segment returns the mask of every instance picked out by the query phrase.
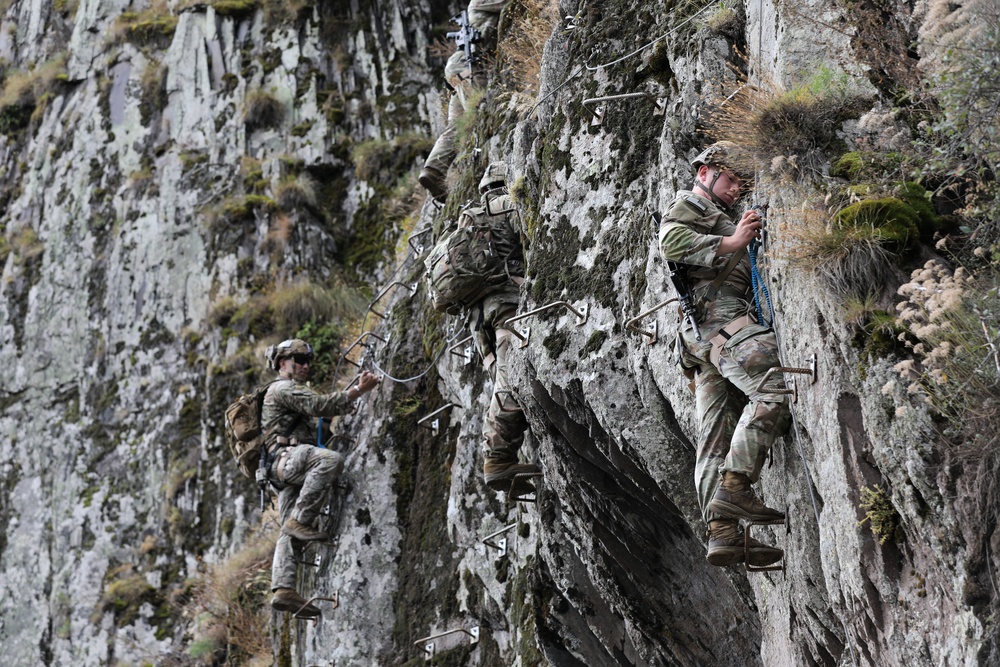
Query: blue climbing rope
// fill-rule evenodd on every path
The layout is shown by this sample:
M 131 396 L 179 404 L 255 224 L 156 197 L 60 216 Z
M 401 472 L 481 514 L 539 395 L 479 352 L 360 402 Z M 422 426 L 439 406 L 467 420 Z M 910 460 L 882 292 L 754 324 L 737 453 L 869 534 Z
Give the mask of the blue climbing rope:
M 758 269 L 756 260 L 757 250 L 760 245 L 759 241 L 752 241 L 748 247 L 748 252 L 751 268 L 751 278 L 754 301 L 757 313 L 758 324 L 771 328 L 773 325 L 773 308 L 769 291 L 765 282 L 761 276 Z M 767 306 L 767 312 L 768 318 L 765 318 L 762 306 L 761 297 L 762 295 Z

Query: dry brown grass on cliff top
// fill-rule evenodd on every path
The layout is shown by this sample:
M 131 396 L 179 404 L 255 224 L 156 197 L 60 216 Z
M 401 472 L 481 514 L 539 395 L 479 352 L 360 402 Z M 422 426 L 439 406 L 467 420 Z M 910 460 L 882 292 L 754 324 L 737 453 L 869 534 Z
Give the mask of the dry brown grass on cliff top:
M 542 58 L 545 44 L 560 21 L 559 0 L 513 0 L 505 11 L 504 20 L 507 27 L 498 46 L 498 52 L 504 61 L 517 89 L 522 92 L 531 95 L 536 95 L 540 87 L 540 77 Z

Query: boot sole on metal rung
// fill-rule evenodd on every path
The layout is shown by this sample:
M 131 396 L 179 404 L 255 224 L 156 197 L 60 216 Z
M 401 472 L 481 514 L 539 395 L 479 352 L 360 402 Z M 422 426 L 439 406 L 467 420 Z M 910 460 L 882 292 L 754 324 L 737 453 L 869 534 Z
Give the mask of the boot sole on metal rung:
M 744 567 L 747 572 L 777 571 L 780 570 L 784 574 L 786 570 L 786 556 L 783 556 L 778 564 L 766 566 L 755 566 L 750 563 L 750 544 L 751 536 L 750 534 L 752 525 L 779 525 L 784 524 L 786 531 L 786 536 L 790 534 L 790 521 L 787 511 L 783 519 L 779 519 L 758 521 L 752 520 L 747 523 L 744 528 Z
M 511 480 L 511 486 L 507 493 L 507 500 L 508 504 L 512 504 L 516 502 L 529 502 L 533 503 L 537 501 L 538 493 L 538 489 L 530 482 L 531 478 L 542 478 L 542 472 L 536 472 L 534 473 L 520 473 L 513 476 Z

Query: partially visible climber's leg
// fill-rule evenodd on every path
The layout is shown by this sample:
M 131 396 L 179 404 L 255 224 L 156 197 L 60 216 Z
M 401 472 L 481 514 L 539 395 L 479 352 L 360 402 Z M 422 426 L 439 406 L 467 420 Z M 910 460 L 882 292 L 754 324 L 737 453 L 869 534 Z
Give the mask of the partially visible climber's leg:
M 457 138 L 457 120 L 465 111 L 459 94 L 453 94 L 450 99 L 448 113 L 448 121 L 446 127 L 438 137 L 430 153 L 418 178 L 421 185 L 426 188 L 435 199 L 443 200 L 447 195 L 446 175 L 457 154 L 456 142 Z
M 507 329 L 496 329 L 495 353 L 486 359 L 487 370 L 493 378 L 493 391 L 484 423 L 484 474 L 487 485 L 495 490 L 509 490 L 516 475 L 540 472 L 537 465 L 518 463 L 518 454 L 524 439 L 527 422 L 522 410 L 510 393 L 511 387 L 507 372 L 507 356 L 513 334 Z M 530 482 L 523 482 L 523 491 L 529 491 L 533 488 Z
M 733 393 L 731 384 L 721 376 L 715 366 L 703 365 L 695 376 L 695 388 L 697 412 L 699 416 L 698 448 L 695 467 L 695 486 L 700 508 L 706 521 L 710 519 L 707 507 L 719 485 L 720 476 L 719 469 L 726 457 L 740 408 Z
M 291 588 L 280 588 L 276 590 L 271 602 L 271 607 L 277 611 L 294 613 L 298 612 L 301 617 L 306 618 L 317 618 L 321 616 L 320 610 L 314 605 L 306 601 L 298 592 Z
M 738 521 L 731 519 L 714 519 L 709 522 L 709 538 L 707 560 L 713 566 L 726 566 L 742 562 L 745 560 L 746 546 L 744 533 L 740 530 Z M 750 565 L 757 567 L 770 565 L 780 560 L 785 553 L 780 549 L 766 545 L 750 537 L 749 542 Z
M 292 448 L 281 468 L 279 478 L 283 483 L 299 487 L 297 500 L 287 519 L 284 519 L 282 532 L 305 541 L 328 539 L 328 535 L 315 528 L 315 520 L 325 501 L 328 492 L 339 477 L 343 467 L 343 457 L 338 452 L 306 445 L 300 445 Z
M 755 521 L 775 521 L 779 522 L 785 518 L 785 513 L 768 507 L 764 503 L 755 493 L 752 488 L 749 477 L 745 474 L 728 471 L 723 473 L 722 481 L 708 506 L 709 510 L 723 517 L 740 518 Z
M 283 588 L 294 590 L 296 585 L 297 566 L 295 548 L 292 537 L 281 530 L 276 543 L 273 557 L 271 590 L 276 591 Z M 288 520 L 296 502 L 299 487 L 291 486 L 286 486 L 278 493 L 278 503 L 279 519 L 283 525 Z
M 724 349 L 720 357 L 719 369 L 723 376 L 741 390 L 749 400 L 735 428 L 730 447 L 720 471 L 724 473 L 724 479 L 709 505 L 711 510 L 725 516 L 767 521 L 784 519 L 784 513 L 767 507 L 754 493 L 751 484 L 758 480 L 763 463 L 775 440 L 786 432 L 791 421 L 786 396 L 759 392 L 758 387 L 768 370 L 779 365 L 776 340 L 771 332 L 742 341 L 732 349 Z M 780 383 L 781 379 L 775 378 L 774 384 Z

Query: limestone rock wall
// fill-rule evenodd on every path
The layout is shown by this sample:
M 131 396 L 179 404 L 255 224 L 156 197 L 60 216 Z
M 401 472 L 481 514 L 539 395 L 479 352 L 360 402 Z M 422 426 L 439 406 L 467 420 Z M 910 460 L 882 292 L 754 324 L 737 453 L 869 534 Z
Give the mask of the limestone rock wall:
M 800 184 L 762 177 L 755 196 L 770 205 L 766 272 L 786 365 L 817 367 L 816 383 L 799 376 L 794 431 L 780 443 L 764 476 L 762 495 L 791 514 L 790 530 L 757 529 L 787 551 L 787 571 L 760 575 L 708 567 L 692 480 L 696 427 L 693 401 L 674 365 L 670 308 L 640 324 L 659 327 L 655 345 L 624 323 L 671 296 L 649 218 L 688 182 L 688 160 L 705 139 L 700 121 L 712 81 L 733 82 L 738 48 L 750 54 L 756 79 L 790 87 L 820 66 L 844 72 L 872 96 L 885 85 L 851 42 L 858 29 L 840 3 L 736 3 L 745 25 L 728 33 L 706 27 L 710 9 L 610 0 L 587 5 L 564 2 L 541 64 L 541 92 L 535 98 L 496 84 L 476 112 L 451 175 L 452 195 L 442 210 L 409 192 L 413 215 L 392 217 L 383 206 L 416 171 L 443 119 L 440 64 L 427 50 L 458 5 L 414 0 L 133 7 L 101 0 L 10 2 L 0 26 L 0 52 L 9 73 L 49 71 L 47 93 L 25 92 L 0 141 L 4 245 L 0 359 L 9 373 L 0 390 L 0 641 L 11 664 L 204 664 L 194 647 L 200 621 L 181 609 L 195 579 L 232 558 L 264 522 L 251 484 L 237 475 L 222 438 L 222 409 L 259 378 L 263 345 L 295 333 L 279 309 L 248 311 L 260 295 L 301 283 L 329 286 L 348 276 L 368 285 L 368 299 L 397 281 L 364 319 L 366 363 L 388 379 L 336 428 L 347 461 L 344 484 L 331 504 L 339 542 L 305 552 L 301 589 L 329 599 L 319 625 L 273 617 L 271 644 L 275 663 L 301 665 L 422 664 L 432 641 L 437 665 L 990 665 L 989 558 L 962 492 L 969 487 L 937 441 L 931 417 L 907 398 L 888 361 L 861 357 L 836 297 L 785 254 L 811 192 Z M 491 383 L 466 355 L 461 324 L 427 309 L 420 256 L 434 234 L 473 194 L 480 171 L 493 158 L 510 166 L 528 245 L 522 312 L 562 300 L 587 317 L 561 307 L 522 321 L 528 343 L 511 354 L 517 396 L 532 426 L 523 454 L 545 472 L 537 503 L 508 504 L 480 482 L 480 431 Z M 901 522 L 898 538 L 881 545 L 860 522 L 862 487 L 886 488 Z M 175 17 L 167 32 L 142 33 L 120 18 L 125 9 Z M 609 102 L 598 127 L 582 100 L 640 91 L 652 97 Z M 490 65 L 495 82 L 506 81 L 501 57 Z

